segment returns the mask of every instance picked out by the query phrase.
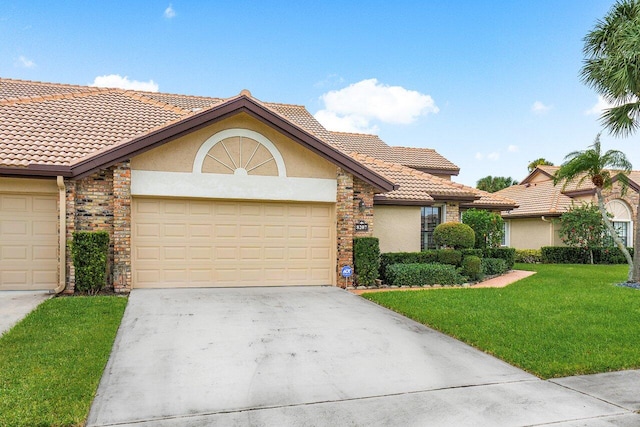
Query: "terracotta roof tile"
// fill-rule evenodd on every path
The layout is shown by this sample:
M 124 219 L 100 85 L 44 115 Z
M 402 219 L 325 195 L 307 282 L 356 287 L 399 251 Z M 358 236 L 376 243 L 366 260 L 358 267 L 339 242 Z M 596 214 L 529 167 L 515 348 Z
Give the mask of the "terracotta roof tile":
M 20 98 L 40 97 L 43 96 L 95 91 L 100 89 L 84 86 L 80 86 L 60 84 L 47 83 L 28 81 L 16 80 L 0 78 L 0 100 Z
M 436 171 L 450 172 L 457 175 L 460 168 L 442 156 L 433 149 L 428 148 L 389 146 L 376 135 L 340 132 L 331 132 L 340 148 L 344 151 L 353 151 L 402 165 L 425 170 L 429 172 Z
M 570 208 L 572 203 L 572 199 L 562 193 L 560 185 L 554 186 L 552 180 L 536 182 L 535 183 L 516 185 L 506 188 L 493 194 L 514 200 L 519 206 L 510 212 L 503 212 L 504 218 L 513 217 L 519 217 L 549 215 L 558 215 L 564 212 Z

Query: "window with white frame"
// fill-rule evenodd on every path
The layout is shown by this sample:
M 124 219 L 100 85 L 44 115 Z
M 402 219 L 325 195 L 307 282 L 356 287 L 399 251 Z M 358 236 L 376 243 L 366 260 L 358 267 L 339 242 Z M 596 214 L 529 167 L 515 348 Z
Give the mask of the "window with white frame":
M 501 246 L 506 247 L 508 247 L 510 243 L 510 222 L 508 221 L 503 221 L 503 234 L 501 244 Z
M 633 247 L 633 226 L 631 209 L 628 206 L 623 200 L 615 199 L 607 203 L 605 207 L 607 211 L 612 215 L 612 223 L 618 235 L 627 247 Z

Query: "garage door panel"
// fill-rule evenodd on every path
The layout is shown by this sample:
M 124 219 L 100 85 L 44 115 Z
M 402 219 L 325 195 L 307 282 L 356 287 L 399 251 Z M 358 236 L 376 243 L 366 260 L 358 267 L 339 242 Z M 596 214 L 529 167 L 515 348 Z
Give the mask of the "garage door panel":
M 17 194 L 0 194 L 0 290 L 21 290 L 52 289 L 57 285 L 58 264 L 58 240 L 57 199 L 56 195 Z
M 133 199 L 133 267 L 134 287 L 199 286 L 322 285 L 332 284 L 335 267 L 333 234 L 334 226 L 334 205 L 241 202 L 221 201 L 182 200 L 177 204 L 170 200 L 157 199 L 150 202 L 145 199 Z M 181 209 L 185 215 L 168 215 L 169 208 L 173 213 Z

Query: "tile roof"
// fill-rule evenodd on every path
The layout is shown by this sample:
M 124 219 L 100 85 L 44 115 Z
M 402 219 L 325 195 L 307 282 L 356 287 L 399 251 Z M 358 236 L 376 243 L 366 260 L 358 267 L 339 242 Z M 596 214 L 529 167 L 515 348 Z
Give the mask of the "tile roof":
M 397 184 L 400 188 L 387 193 L 376 195 L 375 200 L 379 202 L 400 202 L 404 201 L 421 202 L 432 202 L 436 200 L 459 200 L 464 203 L 466 207 L 492 207 L 497 206 L 504 207 L 508 206 L 513 207 L 516 203 L 507 198 L 501 197 L 460 184 L 396 163 L 389 162 L 367 155 L 352 152 L 351 156 L 361 163 Z
M 376 135 L 340 132 L 331 132 L 334 136 L 340 148 L 344 151 L 353 151 L 378 158 L 387 161 L 404 165 L 410 167 L 424 170 L 431 173 L 438 172 L 449 172 L 454 175 L 459 174 L 459 167 L 454 164 L 442 156 L 433 149 L 428 148 L 389 146 Z
M 91 87 L 71 85 L 16 80 L 0 78 L 0 100 L 21 98 L 38 97 L 50 95 L 55 95 L 96 91 L 101 89 Z
M 511 199 L 517 202 L 518 207 L 509 212 L 503 212 L 503 218 L 516 217 L 539 216 L 543 215 L 554 216 L 560 215 L 571 207 L 572 199 L 562 193 L 561 186 L 554 186 L 552 180 L 548 180 L 535 183 L 515 185 L 499 191 L 493 194 Z

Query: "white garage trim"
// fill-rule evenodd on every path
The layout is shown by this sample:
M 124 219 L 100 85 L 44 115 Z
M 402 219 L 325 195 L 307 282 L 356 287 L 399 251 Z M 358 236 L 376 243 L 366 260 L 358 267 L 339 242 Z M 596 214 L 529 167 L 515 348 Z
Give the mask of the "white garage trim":
M 204 198 L 231 199 L 265 200 L 336 203 L 337 191 L 337 183 L 336 179 L 304 178 L 273 176 L 266 176 L 211 174 L 199 174 L 180 172 L 166 172 L 131 170 L 131 195 L 138 196 L 187 197 Z

